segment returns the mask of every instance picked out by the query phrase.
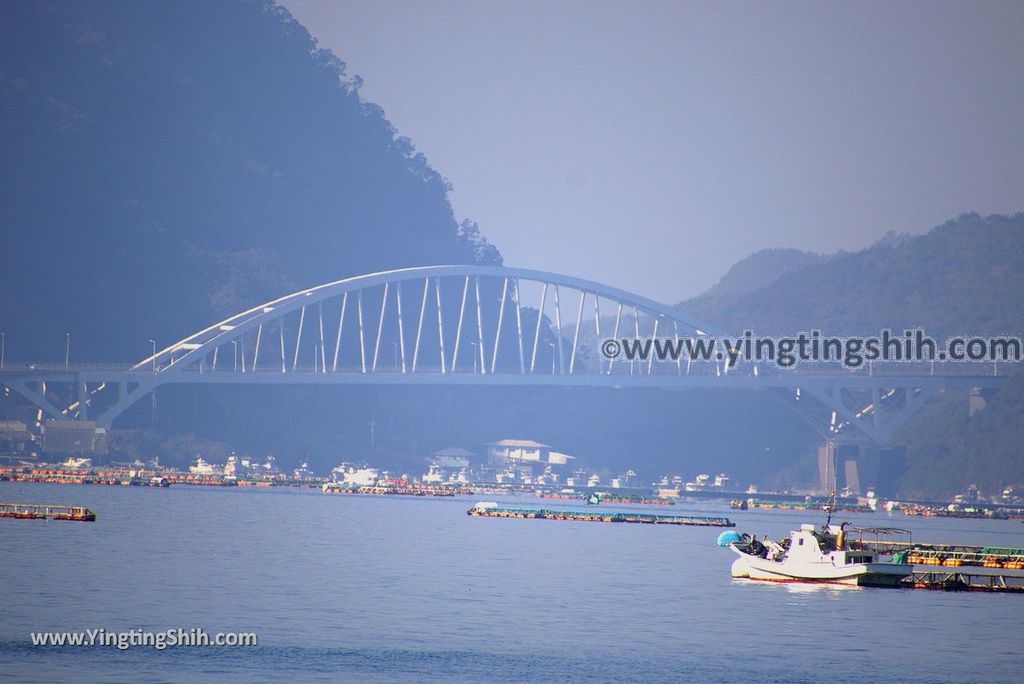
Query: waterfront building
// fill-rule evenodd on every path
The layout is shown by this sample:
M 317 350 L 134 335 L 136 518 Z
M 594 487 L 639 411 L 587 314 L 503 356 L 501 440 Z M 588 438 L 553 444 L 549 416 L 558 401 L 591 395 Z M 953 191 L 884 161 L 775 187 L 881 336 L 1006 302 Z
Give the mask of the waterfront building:
M 14 420 L 0 420 L 0 454 L 25 455 L 33 448 L 35 439 L 25 422 Z
M 546 462 L 550 451 L 551 446 L 530 440 L 510 439 L 504 439 L 487 445 L 487 452 L 488 462 L 494 465 L 512 463 L 535 463 Z
M 575 458 L 567 454 L 551 450 L 551 446 L 530 440 L 505 439 L 487 445 L 487 463 L 497 471 L 495 477 L 495 482 L 517 482 L 525 484 L 536 484 L 556 482 L 560 478 L 558 470 L 569 465 Z
M 107 451 L 107 428 L 97 426 L 95 422 L 87 421 L 71 421 L 45 420 L 42 427 L 42 452 L 48 454 L 71 455 L 105 455 Z

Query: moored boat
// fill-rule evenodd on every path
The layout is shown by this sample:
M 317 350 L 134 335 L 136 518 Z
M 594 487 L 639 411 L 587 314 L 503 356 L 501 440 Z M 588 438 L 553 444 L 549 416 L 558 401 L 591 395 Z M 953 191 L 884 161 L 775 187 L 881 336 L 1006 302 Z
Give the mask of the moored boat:
M 827 524 L 818 531 L 813 524 L 803 524 L 800 530 L 794 531 L 781 544 L 769 539 L 760 540 L 747 534 L 726 544 L 739 557 L 732 563 L 732 577 L 766 581 L 789 582 L 827 583 L 861 586 L 896 587 L 913 572 L 913 566 L 881 560 L 875 551 L 849 548 L 844 527 Z

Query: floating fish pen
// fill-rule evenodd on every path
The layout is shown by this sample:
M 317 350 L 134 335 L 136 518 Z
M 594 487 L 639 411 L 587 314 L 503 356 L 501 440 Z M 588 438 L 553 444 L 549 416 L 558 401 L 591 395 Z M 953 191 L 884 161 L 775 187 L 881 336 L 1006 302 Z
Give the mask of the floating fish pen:
M 1010 567 L 1004 568 L 989 568 L 973 566 L 921 566 L 915 565 L 911 576 L 903 580 L 904 586 L 920 589 L 930 589 L 955 591 L 1024 592 L 1024 571 Z
M 900 510 L 906 515 L 911 516 L 936 517 L 945 517 L 967 519 L 998 519 L 1002 520 L 1024 518 L 1024 509 L 1007 507 L 993 508 L 981 506 L 964 507 L 936 506 L 928 506 L 920 504 L 910 504 L 900 506 Z
M 914 565 L 953 567 L 980 567 L 992 569 L 1001 568 L 1015 570 L 1024 570 L 1024 549 L 999 547 L 930 546 L 932 547 L 916 547 L 906 550 L 904 554 L 905 562 Z
M 880 542 L 876 540 L 858 541 L 851 542 L 851 548 L 882 554 L 892 554 L 892 562 L 912 566 L 914 572 L 903 581 L 903 586 L 922 589 L 1024 592 L 1024 548 L 1014 547 L 979 546 L 957 544 L 930 544 L 915 542 Z
M 738 499 L 730 502 L 730 507 L 735 510 L 772 510 L 795 511 L 810 511 L 825 510 L 829 505 L 827 501 L 771 501 L 752 499 Z M 834 511 L 853 513 L 869 513 L 874 512 L 869 506 L 849 503 L 836 503 Z
M 356 494 L 386 496 L 451 497 L 455 497 L 457 493 L 464 493 L 447 487 L 414 486 L 401 487 L 386 485 L 348 485 L 341 483 L 325 483 L 321 488 L 325 494 Z
M 516 508 L 499 506 L 495 503 L 479 503 L 467 511 L 468 515 L 477 517 L 517 518 L 617 523 L 633 523 L 717 527 L 735 527 L 734 523 L 727 518 L 656 514 L 644 512 L 624 511 L 578 511 L 532 508 Z
M 920 545 L 897 552 L 894 559 L 914 566 L 914 575 L 907 580 L 916 588 L 923 588 L 1000 591 L 1024 591 L 1024 548 Z
M 96 520 L 96 514 L 88 508 L 77 506 L 38 504 L 6 504 L 0 504 L 0 518 L 45 520 L 50 519 L 54 520 L 81 521 L 91 522 Z
M 599 496 L 599 503 L 606 504 L 645 505 L 676 505 L 672 499 L 629 495 L 618 495 L 616 496 Z

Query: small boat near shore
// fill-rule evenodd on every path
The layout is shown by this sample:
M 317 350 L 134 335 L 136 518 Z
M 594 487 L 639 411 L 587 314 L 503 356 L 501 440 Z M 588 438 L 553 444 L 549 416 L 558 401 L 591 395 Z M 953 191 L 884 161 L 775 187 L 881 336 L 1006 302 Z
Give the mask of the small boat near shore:
M 859 586 L 896 587 L 913 572 L 913 566 L 881 560 L 876 552 L 866 549 L 853 549 L 848 545 L 844 526 L 826 525 L 817 531 L 813 524 L 803 524 L 799 530 L 791 532 L 790 537 L 779 544 L 769 539 L 759 540 L 754 536 L 746 535 L 732 539 L 719 539 L 739 557 L 732 563 L 731 577 L 765 581 L 786 582 L 829 583 Z

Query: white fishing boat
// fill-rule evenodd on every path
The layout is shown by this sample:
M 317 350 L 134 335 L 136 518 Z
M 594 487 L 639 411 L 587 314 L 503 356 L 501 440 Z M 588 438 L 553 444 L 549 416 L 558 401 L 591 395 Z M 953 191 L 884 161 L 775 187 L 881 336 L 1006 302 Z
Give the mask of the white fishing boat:
M 731 573 L 732 577 L 781 582 L 832 583 L 847 585 L 893 587 L 898 586 L 903 578 L 912 574 L 913 566 L 881 560 L 874 551 L 850 549 L 844 527 L 826 524 L 820 531 L 811 524 L 803 524 L 800 530 L 791 532 L 790 537 L 781 544 L 769 539 L 762 540 L 746 535 L 728 543 L 728 547 L 739 556 L 733 563 Z

